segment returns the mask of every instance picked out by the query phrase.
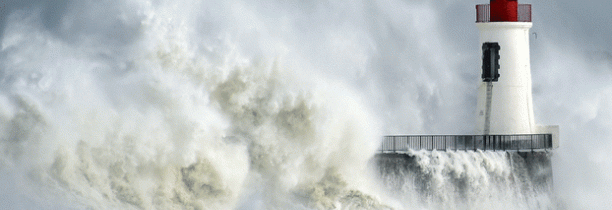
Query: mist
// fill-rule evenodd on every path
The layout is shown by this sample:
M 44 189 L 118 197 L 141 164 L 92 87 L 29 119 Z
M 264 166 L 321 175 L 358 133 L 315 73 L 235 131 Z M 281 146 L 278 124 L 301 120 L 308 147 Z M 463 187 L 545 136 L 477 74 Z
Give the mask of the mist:
M 2 1 L 0 16 L 0 168 L 1 205 L 11 208 L 154 208 L 202 207 L 208 205 L 224 208 L 326 208 L 342 195 L 320 198 L 314 193 L 331 179 L 336 190 L 355 190 L 365 194 L 364 199 L 385 200 L 385 196 L 368 177 L 365 164 L 375 152 L 380 136 L 387 134 L 472 134 L 479 61 L 478 31 L 475 25 L 475 5 L 487 1 L 353 1 L 349 2 L 239 1 L 15 1 Z M 553 152 L 554 191 L 566 209 L 606 209 L 612 206 L 612 161 L 606 156 L 612 148 L 612 28 L 608 2 L 520 1 L 534 5 L 531 44 L 534 110 L 537 124 L 560 126 L 561 147 Z M 177 180 L 205 183 L 211 190 L 203 189 L 204 194 L 190 193 L 193 189 L 176 185 Z M 288 201 L 295 199 L 281 196 L 288 192 L 307 198 L 305 207 Z M 192 171 L 206 177 L 190 179 Z M 362 170 L 364 176 L 350 175 Z

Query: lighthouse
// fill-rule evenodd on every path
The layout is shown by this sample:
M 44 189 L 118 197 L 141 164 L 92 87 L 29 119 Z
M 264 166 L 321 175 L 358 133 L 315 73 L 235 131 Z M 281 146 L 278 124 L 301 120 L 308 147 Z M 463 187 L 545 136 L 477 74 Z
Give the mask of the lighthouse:
M 477 104 L 475 116 L 475 133 L 471 135 L 385 135 L 380 148 L 380 153 L 399 154 L 412 150 L 438 150 L 442 151 L 475 150 L 510 151 L 543 151 L 559 148 L 559 127 L 555 125 L 547 126 L 537 125 L 535 120 L 532 96 L 532 84 L 530 60 L 530 28 L 532 27 L 531 4 L 519 4 L 517 0 L 490 0 L 489 4 L 476 5 L 476 25 L 480 34 L 481 59 L 477 84 Z
M 489 4 L 476 5 L 476 25 L 480 33 L 479 49 L 481 56 L 479 68 L 475 68 L 479 73 L 474 85 L 477 90 L 477 104 L 475 118 L 476 133 L 469 135 L 461 134 L 439 135 L 411 135 L 397 134 L 384 136 L 376 157 L 376 162 L 388 186 L 396 186 L 397 180 L 401 180 L 401 187 L 405 186 L 404 180 L 420 177 L 415 183 L 415 188 L 420 189 L 423 195 L 434 195 L 439 192 L 438 188 L 433 189 L 426 186 L 440 183 L 439 179 L 431 179 L 429 167 L 440 168 L 435 162 L 422 163 L 423 156 L 436 159 L 443 157 L 439 152 L 452 153 L 446 156 L 450 159 L 459 158 L 451 161 L 470 163 L 480 167 L 478 161 L 474 162 L 465 158 L 466 156 L 481 159 L 483 155 L 494 153 L 502 153 L 501 157 L 507 158 L 508 162 L 501 160 L 499 164 L 510 163 L 507 167 L 512 168 L 512 173 L 525 180 L 519 182 L 531 185 L 530 189 L 537 189 L 538 195 L 553 194 L 553 177 L 552 162 L 553 150 L 559 147 L 559 126 L 537 126 L 534 115 L 529 43 L 531 23 L 531 4 L 518 4 L 517 0 L 491 0 Z M 480 182 L 470 183 L 468 178 L 448 177 L 453 182 L 441 183 L 454 189 L 460 199 L 466 194 L 470 194 L 472 189 L 478 188 Z M 516 183 L 515 179 L 493 178 L 500 181 L 501 186 Z M 456 188 L 456 180 L 460 180 L 467 187 Z M 414 151 L 437 151 L 430 153 Z M 483 154 L 486 150 L 488 154 Z
M 532 97 L 532 83 L 530 63 L 530 53 L 529 44 L 531 23 L 531 4 L 518 4 L 517 0 L 491 0 L 490 4 L 476 5 L 477 15 L 476 25 L 479 31 L 482 50 L 481 74 L 477 100 L 476 121 L 476 134 L 486 135 L 550 133 L 555 131 L 555 126 L 539 126 L 535 124 Z M 553 133 L 553 137 L 558 136 Z

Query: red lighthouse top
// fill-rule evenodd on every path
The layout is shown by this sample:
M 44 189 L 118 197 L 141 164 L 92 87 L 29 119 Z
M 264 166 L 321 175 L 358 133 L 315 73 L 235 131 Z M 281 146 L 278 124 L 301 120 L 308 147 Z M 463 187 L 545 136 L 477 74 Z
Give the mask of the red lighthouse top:
M 518 1 L 516 0 L 491 0 L 490 3 L 490 10 L 491 22 L 515 22 L 517 21 L 518 7 Z
M 477 22 L 531 22 L 531 4 L 518 4 L 518 0 L 490 0 L 490 4 L 476 5 L 477 13 Z

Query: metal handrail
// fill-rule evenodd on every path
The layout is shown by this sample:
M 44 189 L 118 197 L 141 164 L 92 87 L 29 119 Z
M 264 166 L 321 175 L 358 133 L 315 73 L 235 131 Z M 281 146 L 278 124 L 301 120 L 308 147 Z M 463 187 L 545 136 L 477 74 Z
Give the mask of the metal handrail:
M 532 22 L 532 12 L 531 5 L 529 4 L 518 4 L 518 15 L 517 13 L 518 22 Z
M 476 9 L 477 17 L 476 21 L 477 23 L 482 22 L 490 22 L 490 5 L 488 4 L 479 4 L 481 5 L 476 5 Z
M 414 150 L 426 150 L 430 151 L 435 150 L 466 150 L 486 150 L 497 151 L 520 150 L 529 150 L 552 149 L 552 134 L 520 134 L 516 135 L 414 135 L 388 136 L 384 136 L 379 152 L 384 153 L 391 153 L 406 152 L 411 149 Z
M 477 12 L 476 21 L 478 23 L 484 23 L 491 22 L 490 9 L 490 4 L 478 4 L 480 5 L 476 5 L 476 14 Z M 532 22 L 532 9 L 530 4 L 518 4 L 517 11 L 517 22 Z

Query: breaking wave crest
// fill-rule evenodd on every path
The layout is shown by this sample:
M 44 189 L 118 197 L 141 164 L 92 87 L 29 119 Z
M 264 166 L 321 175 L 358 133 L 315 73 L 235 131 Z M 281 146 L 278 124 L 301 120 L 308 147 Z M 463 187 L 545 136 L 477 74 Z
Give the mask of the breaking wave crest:
M 434 18 L 429 9 L 409 8 L 413 15 L 398 16 L 406 12 L 385 4 L 389 15 L 399 15 L 394 19 L 368 19 L 374 27 L 338 23 L 340 29 L 314 35 L 293 27 L 313 21 L 325 22 L 338 14 L 325 10 L 332 5 L 378 16 L 367 8 L 379 5 L 360 2 L 350 5 L 322 2 L 318 5 L 277 3 L 258 7 L 239 1 L 133 1 L 70 2 L 58 17 L 49 14 L 44 4 L 18 9 L 8 15 L 2 41 L 0 72 L 0 173 L 12 185 L 0 187 L 14 189 L 25 198 L 26 208 L 129 209 L 479 209 L 506 207 L 511 209 L 550 208 L 552 201 L 547 190 L 528 178 L 529 168 L 519 155 L 510 153 L 475 152 L 413 152 L 406 158 L 374 158 L 382 135 L 381 112 L 399 124 L 394 128 L 403 128 L 414 122 L 415 131 L 434 124 L 430 117 L 452 115 L 448 120 L 464 117 L 450 113 L 432 114 L 447 94 L 462 97 L 462 91 L 440 94 L 436 83 L 414 85 L 410 82 L 442 76 L 447 83 L 453 77 L 440 57 L 431 56 L 429 65 L 414 64 L 415 72 L 396 77 L 394 73 L 406 71 L 400 66 L 380 78 L 389 89 L 410 89 L 411 93 L 394 93 L 390 96 L 394 110 L 400 113 L 373 110 L 378 92 L 376 85 L 368 85 L 366 69 L 369 49 L 379 47 L 389 48 L 394 56 L 422 58 L 430 55 L 420 55 L 436 40 L 417 40 L 439 30 L 434 27 L 424 29 L 421 24 Z M 353 54 L 340 59 L 296 53 L 296 48 L 333 50 L 333 54 Z M 415 33 L 406 42 L 391 23 L 404 26 L 404 18 L 414 22 Z M 374 46 L 373 39 L 397 39 L 407 46 Z M 359 89 L 338 77 L 356 73 L 363 86 Z M 256 15 L 276 10 L 275 6 L 288 8 L 276 18 Z M 404 61 L 386 54 L 378 58 L 385 64 Z M 311 17 L 306 13 L 319 10 L 329 12 L 331 17 Z M 361 34 L 367 30 L 387 32 L 374 38 Z M 334 68 L 351 69 L 350 73 L 320 73 Z M 316 69 L 319 62 L 333 64 L 325 69 Z M 276 37 L 281 31 L 292 31 L 281 38 Z M 307 38 L 299 39 L 292 37 L 306 32 Z M 267 19 L 280 19 L 274 25 L 267 23 Z M 420 47 L 406 51 L 412 44 Z M 450 106 L 463 106 L 463 101 Z M 293 8 L 301 13 L 291 14 Z
M 241 55 L 231 36 L 212 37 L 212 44 L 196 44 L 199 39 L 182 30 L 194 20 L 182 16 L 169 5 L 144 5 L 142 16 L 142 40 L 117 54 L 92 53 L 76 44 L 72 45 L 36 27 L 36 18 L 24 13 L 12 15 L 14 25 L 8 27 L 4 47 L 11 49 L 2 73 L 2 88 L 0 113 L 1 163 L 3 170 L 21 171 L 50 192 L 64 192 L 63 198 L 75 202 L 67 206 L 106 208 L 181 209 L 282 208 L 292 207 L 333 209 L 355 205 L 376 206 L 376 199 L 364 193 L 365 164 L 375 151 L 379 135 L 379 125 L 351 88 L 335 81 L 313 75 L 296 73 L 281 64 L 281 58 L 263 58 Z M 25 29 L 31 35 L 20 38 Z

